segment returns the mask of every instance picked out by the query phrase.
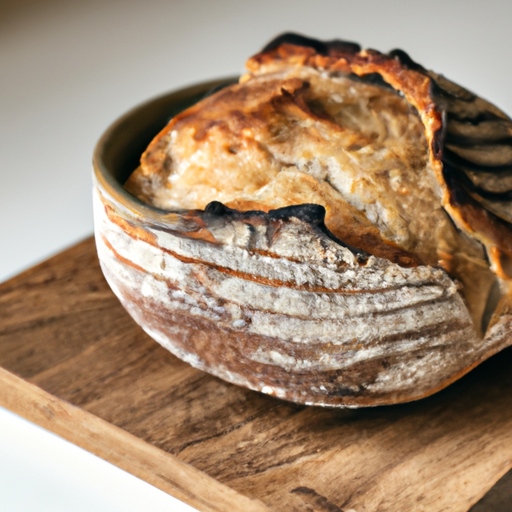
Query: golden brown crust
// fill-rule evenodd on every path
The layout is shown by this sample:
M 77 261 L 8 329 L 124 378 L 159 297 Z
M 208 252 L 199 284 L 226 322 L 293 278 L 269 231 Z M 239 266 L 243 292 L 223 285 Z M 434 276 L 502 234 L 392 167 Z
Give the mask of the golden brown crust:
M 415 107 L 421 117 L 430 149 L 433 169 L 443 192 L 442 204 L 459 228 L 485 245 L 494 270 L 502 277 L 508 277 L 502 265 L 503 256 L 512 258 L 512 231 L 506 215 L 511 211 L 501 185 L 512 171 L 512 145 L 512 123 L 508 117 L 492 105 L 444 78 L 419 66 L 400 50 L 386 55 L 373 50 L 359 51 L 357 44 L 336 42 L 326 43 L 285 35 L 278 46 L 268 45 L 266 50 L 249 59 L 246 65 L 251 74 L 242 78 L 242 82 L 261 75 L 275 73 L 287 67 L 307 67 L 331 73 L 338 73 L 365 78 L 379 75 L 384 82 L 403 94 L 409 103 Z M 142 169 L 145 174 L 160 172 L 168 163 L 167 145 L 169 132 L 180 129 L 183 124 L 196 127 L 195 140 L 202 140 L 212 127 L 223 122 L 224 116 L 233 114 L 229 107 L 233 102 L 245 105 L 245 112 L 240 111 L 239 130 L 251 129 L 252 123 L 269 123 L 268 113 L 261 111 L 259 120 L 252 110 L 253 103 L 247 95 L 247 89 L 235 87 L 225 92 L 225 98 L 212 104 L 202 103 L 177 116 L 167 128 L 157 136 L 142 158 Z M 311 111 L 301 93 L 307 85 L 297 78 L 283 82 L 265 83 L 251 89 L 252 97 L 262 95 L 269 104 L 280 102 L 282 108 L 294 108 L 293 114 L 310 118 L 323 114 Z M 336 211 L 336 217 L 341 220 L 334 229 L 342 225 L 348 228 L 335 234 L 344 237 L 362 230 L 362 249 L 383 257 L 400 258 L 371 226 L 362 227 L 357 224 L 347 223 L 347 218 Z M 463 149 L 472 143 L 480 145 L 468 155 Z M 231 201 L 231 207 L 245 207 L 245 201 Z M 286 40 L 303 41 L 306 46 L 286 43 Z M 333 216 L 327 211 L 327 223 L 330 227 Z M 500 197 L 494 197 L 492 187 L 499 190 Z M 270 206 L 254 201 L 264 209 Z M 371 239 L 370 244 L 364 242 L 365 238 Z M 446 148 L 445 139 L 451 144 Z M 499 201 L 499 208 L 492 208 Z
M 247 87 L 235 85 L 202 102 L 176 117 L 153 141 L 142 157 L 140 172 L 146 176 L 160 176 L 163 184 L 167 178 L 169 155 L 168 148 L 173 132 L 194 131 L 185 142 L 177 141 L 182 151 L 178 158 L 189 158 L 210 142 L 206 139 L 211 138 L 215 147 L 213 152 L 236 153 L 237 157 L 232 166 L 226 159 L 210 153 L 204 174 L 196 169 L 193 175 L 194 182 L 189 185 L 197 190 L 202 186 L 207 188 L 222 189 L 225 196 L 230 194 L 235 197 L 224 202 L 227 206 L 244 211 L 256 209 L 263 211 L 294 204 L 317 203 L 327 206 L 326 224 L 335 235 L 349 244 L 375 255 L 406 266 L 416 265 L 421 262 L 419 257 L 389 241 L 383 239 L 378 229 L 349 204 L 334 196 L 332 188 L 304 173 L 289 175 L 282 172 L 274 187 L 272 196 L 259 201 L 240 198 L 235 195 L 259 189 L 278 174 L 280 170 L 277 162 L 268 163 L 271 158 L 264 146 L 255 139 L 254 132 L 265 133 L 269 127 L 284 125 L 283 119 L 294 118 L 298 123 L 316 119 L 329 122 L 324 112 L 312 112 L 304 98 L 303 93 L 307 86 L 304 80 L 295 78 L 287 80 L 267 80 L 250 88 L 251 98 L 247 99 Z M 141 176 L 136 174 L 127 184 L 128 191 L 134 186 L 135 177 L 141 182 Z M 193 204 L 194 207 L 204 207 L 213 197 Z M 353 144 L 365 145 L 367 140 L 353 139 Z M 273 169 L 262 175 L 262 167 L 273 165 Z M 331 122 L 333 130 L 341 130 L 337 123 Z M 268 140 L 273 135 L 268 133 L 264 135 Z M 246 159 L 239 156 L 247 152 Z M 193 146 L 189 150 L 185 144 Z

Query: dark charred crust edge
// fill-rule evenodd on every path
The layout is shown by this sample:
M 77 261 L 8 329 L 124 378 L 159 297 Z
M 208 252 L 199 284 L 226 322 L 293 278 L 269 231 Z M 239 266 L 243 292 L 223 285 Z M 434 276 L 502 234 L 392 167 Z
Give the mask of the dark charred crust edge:
M 399 61 L 402 65 L 408 69 L 419 72 L 424 73 L 426 72 L 425 68 L 424 68 L 419 64 L 412 60 L 412 58 L 404 51 L 400 49 L 395 49 L 388 52 L 389 57 L 393 58 Z
M 443 171 L 444 177 L 450 189 L 450 205 L 459 211 L 464 221 L 475 230 L 481 231 L 485 231 L 487 236 L 494 244 L 511 257 L 512 257 L 512 240 L 509 236 L 510 228 L 510 224 L 486 209 L 482 208 L 479 202 L 468 191 L 469 186 L 465 187 L 465 177 L 460 175 L 460 171 L 446 164 Z
M 359 263 L 365 263 L 371 255 L 364 251 L 348 244 L 336 237 L 325 225 L 326 210 L 323 206 L 315 204 L 294 205 L 272 210 L 267 213 L 260 210 L 242 211 L 230 208 L 218 201 L 212 201 L 202 210 L 191 210 L 186 212 L 188 223 L 185 229 L 189 232 L 211 227 L 217 225 L 221 222 L 240 222 L 250 225 L 263 223 L 268 224 L 280 222 L 290 222 L 296 219 L 310 225 L 320 231 L 327 237 L 341 246 L 350 250 L 357 258 Z M 184 230 L 163 224 L 152 224 L 153 228 L 157 230 L 176 233 Z
M 284 44 L 289 44 L 293 45 L 313 48 L 319 55 L 330 55 L 337 52 L 344 53 L 356 53 L 361 51 L 361 47 L 358 43 L 337 39 L 329 41 L 323 41 L 296 33 L 290 32 L 286 32 L 276 37 L 266 44 L 260 53 L 265 53 L 275 49 Z
M 350 250 L 356 256 L 361 264 L 366 261 L 370 255 L 361 249 L 354 247 L 344 242 L 335 236 L 325 225 L 325 219 L 326 211 L 323 206 L 315 204 L 310 204 L 294 205 L 271 210 L 267 213 L 259 211 L 252 211 L 242 212 L 227 207 L 219 202 L 215 201 L 208 204 L 204 211 L 203 219 L 207 220 L 209 215 L 213 215 L 248 223 L 255 217 L 261 218 L 270 223 L 278 221 L 285 222 L 289 222 L 293 219 L 297 219 L 317 228 L 326 236 L 341 246 Z

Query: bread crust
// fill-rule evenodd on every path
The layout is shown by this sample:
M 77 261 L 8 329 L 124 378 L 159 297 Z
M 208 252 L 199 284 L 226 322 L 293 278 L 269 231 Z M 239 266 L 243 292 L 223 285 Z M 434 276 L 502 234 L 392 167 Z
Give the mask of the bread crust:
M 384 54 L 342 41 L 322 42 L 285 34 L 247 62 L 249 72 L 239 82 L 179 114 L 150 144 L 127 187 L 142 199 L 155 205 L 155 190 L 178 191 L 182 203 L 169 208 L 170 213 L 143 218 L 121 204 L 99 185 L 96 204 L 96 232 L 101 263 L 108 281 L 130 313 L 150 335 L 181 358 L 228 381 L 300 403 L 342 407 L 355 407 L 403 402 L 426 396 L 449 384 L 483 360 L 511 343 L 511 296 L 508 285 L 512 240 L 507 200 L 510 119 L 492 105 L 415 63 L 401 50 Z M 432 211 L 432 219 L 419 222 L 411 215 L 399 213 L 401 199 L 392 195 L 392 176 L 372 182 L 381 210 L 372 209 L 373 200 L 359 202 L 341 186 L 317 177 L 314 170 L 276 168 L 275 153 L 282 134 L 268 131 L 282 115 L 297 141 L 304 133 L 295 126 L 310 126 L 319 136 L 316 151 L 322 156 L 327 140 L 339 143 L 347 154 L 365 153 L 348 142 L 366 139 L 374 154 L 394 147 L 392 135 L 377 147 L 363 130 L 353 135 L 346 124 L 342 126 L 322 95 L 327 79 L 348 90 L 352 83 L 359 93 L 383 99 L 381 112 L 403 117 L 419 143 L 409 151 L 394 150 L 406 163 L 396 171 L 403 185 L 408 168 L 414 178 L 405 183 L 420 204 L 415 213 Z M 487 299 L 498 275 L 502 293 L 496 311 L 485 311 Z M 223 205 L 208 189 L 220 190 L 214 179 L 225 180 Z M 193 181 L 175 169 L 194 162 Z M 193 190 L 199 182 L 196 197 L 182 198 L 180 190 Z M 400 223 L 404 218 L 410 227 L 401 238 Z M 201 175 L 201 157 L 210 164 Z M 250 155 L 249 164 L 243 168 L 244 155 Z M 300 143 L 285 146 L 292 153 Z M 229 168 L 229 153 L 237 164 Z M 355 168 L 366 162 L 361 156 Z

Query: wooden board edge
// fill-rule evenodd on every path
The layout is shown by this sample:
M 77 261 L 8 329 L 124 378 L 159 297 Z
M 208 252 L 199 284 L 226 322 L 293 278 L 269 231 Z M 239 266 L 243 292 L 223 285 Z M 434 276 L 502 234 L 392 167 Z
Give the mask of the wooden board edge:
M 77 445 L 203 512 L 219 512 L 238 510 L 249 512 L 267 512 L 271 511 L 262 503 L 248 498 L 177 458 L 96 416 L 50 394 L 18 376 L 0 367 L 0 406 L 5 408 Z
M 471 501 L 470 506 L 467 510 L 467 512 L 472 512 L 473 508 L 494 489 L 499 480 L 505 476 L 508 472 L 512 471 L 512 460 L 507 464 L 503 465 L 499 472 L 495 473 L 492 478 L 491 483 L 487 488 L 481 491 L 479 495 L 478 495 Z M 512 502 L 511 507 L 512 509 Z

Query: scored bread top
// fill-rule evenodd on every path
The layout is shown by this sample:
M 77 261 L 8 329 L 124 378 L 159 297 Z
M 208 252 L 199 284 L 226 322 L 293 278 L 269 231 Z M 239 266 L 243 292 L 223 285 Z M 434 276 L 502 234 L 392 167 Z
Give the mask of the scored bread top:
M 205 208 L 212 200 L 238 210 L 269 210 L 291 205 L 318 203 L 326 208 L 325 225 L 339 240 L 370 253 L 408 267 L 423 264 L 442 267 L 463 284 L 462 291 L 477 326 L 480 322 L 487 296 L 494 279 L 480 241 L 485 246 L 495 272 L 507 278 L 506 260 L 512 256 L 512 236 L 508 206 L 502 196 L 508 193 L 506 176 L 507 156 L 506 134 L 512 135 L 510 120 L 495 107 L 411 61 L 402 51 L 385 55 L 340 41 L 325 43 L 289 35 L 275 41 L 247 62 L 248 72 L 238 83 L 227 87 L 176 116 L 152 141 L 125 187 L 146 203 L 168 210 Z M 506 177 L 501 180 L 494 167 Z

